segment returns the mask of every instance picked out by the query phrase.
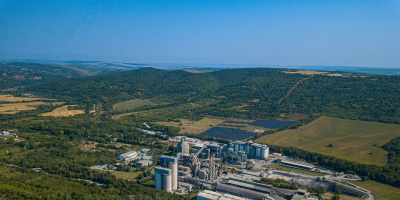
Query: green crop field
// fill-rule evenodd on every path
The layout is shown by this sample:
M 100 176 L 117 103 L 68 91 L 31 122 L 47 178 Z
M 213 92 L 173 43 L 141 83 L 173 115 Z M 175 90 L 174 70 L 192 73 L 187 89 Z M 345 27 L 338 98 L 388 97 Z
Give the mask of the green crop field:
M 375 181 L 369 181 L 365 181 L 364 182 L 360 181 L 347 181 L 361 187 L 365 188 L 365 189 L 369 190 L 375 195 L 376 199 L 377 200 L 388 200 L 399 199 L 400 195 L 400 188 L 395 187 L 385 184 L 379 183 Z
M 400 136 L 400 125 L 350 120 L 340 119 L 328 117 L 322 117 L 308 124 L 297 129 L 292 129 L 286 130 L 259 138 L 255 141 L 262 143 L 283 146 L 291 146 L 310 151 L 334 156 L 345 159 L 367 164 L 374 164 L 383 165 L 387 163 L 387 152 L 380 147 L 388 142 L 397 136 Z M 330 143 L 333 147 L 328 147 Z
M 155 105 L 156 103 L 151 101 L 147 99 L 135 99 L 131 100 L 115 104 L 114 106 L 113 104 L 113 109 L 116 110 L 125 110 L 134 108 L 147 105 Z

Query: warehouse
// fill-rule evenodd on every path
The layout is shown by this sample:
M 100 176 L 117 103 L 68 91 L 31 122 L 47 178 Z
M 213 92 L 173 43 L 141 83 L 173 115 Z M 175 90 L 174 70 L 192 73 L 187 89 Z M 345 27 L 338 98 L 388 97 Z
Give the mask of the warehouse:
M 277 160 L 280 165 L 293 168 L 301 169 L 306 170 L 310 170 L 310 171 L 314 169 L 315 167 L 314 165 L 306 163 L 298 162 L 289 160 L 285 160 L 279 159 Z
M 246 199 L 242 198 L 228 194 L 224 194 L 207 190 L 205 190 L 203 191 L 198 193 L 197 200 L 244 200 Z
M 138 154 L 136 151 L 131 151 L 120 155 L 118 159 L 122 161 L 129 161 L 137 159 L 139 159 Z

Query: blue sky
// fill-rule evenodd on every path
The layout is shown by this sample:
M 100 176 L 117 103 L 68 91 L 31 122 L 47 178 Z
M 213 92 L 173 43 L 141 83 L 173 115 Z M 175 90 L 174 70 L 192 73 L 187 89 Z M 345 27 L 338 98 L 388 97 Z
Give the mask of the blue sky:
M 240 64 L 301 65 L 333 65 L 379 67 L 400 67 L 400 0 L 376 1 L 369 0 L 293 1 L 282 0 L 276 1 L 195 0 L 141 1 L 78 1 L 36 0 L 26 1 L 12 0 L 6 1 L 0 0 L 0 59 L 38 59 L 115 61 L 137 63 L 193 63 Z

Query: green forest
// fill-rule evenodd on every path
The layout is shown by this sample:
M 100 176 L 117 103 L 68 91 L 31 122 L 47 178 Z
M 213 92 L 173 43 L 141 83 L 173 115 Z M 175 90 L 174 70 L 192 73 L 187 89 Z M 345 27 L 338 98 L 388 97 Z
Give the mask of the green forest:
M 50 111 L 61 105 L 42 105 L 33 110 L 22 111 L 15 114 L 0 114 L 0 130 L 14 130 L 23 141 L 15 141 L 11 139 L 0 139 L 0 163 L 16 165 L 16 167 L 0 165 L 0 194 L 9 199 L 17 199 L 21 197 L 28 199 L 186 199 L 191 197 L 171 194 L 138 183 L 134 180 L 119 179 L 110 173 L 90 169 L 89 166 L 115 163 L 118 155 L 132 149 L 112 143 L 116 137 L 119 143 L 129 144 L 136 148 L 149 148 L 156 153 L 173 152 L 177 149 L 162 142 L 168 138 L 161 135 L 149 135 L 135 128 L 145 128 L 142 122 L 148 122 L 154 130 L 163 132 L 168 136 L 176 136 L 180 127 L 168 127 L 151 122 L 176 120 L 180 118 L 199 120 L 207 116 L 236 117 L 259 119 L 284 119 L 291 114 L 300 113 L 308 116 L 295 125 L 277 130 L 270 130 L 249 139 L 254 139 L 289 128 L 298 128 L 321 116 L 400 124 L 400 103 L 397 99 L 400 95 L 400 76 L 347 74 L 343 76 L 288 74 L 289 69 L 260 68 L 211 70 L 206 73 L 190 73 L 183 70 L 163 70 L 152 68 L 147 68 L 86 77 L 66 71 L 50 73 L 54 68 L 48 65 L 36 64 L 29 67 L 38 67 L 42 78 L 33 84 L 29 79 L 15 79 L 17 72 L 28 64 L 14 63 L 1 68 L 8 76 L 0 79 L 6 83 L 0 89 L 19 87 L 14 91 L 3 91 L 2 94 L 11 94 L 17 96 L 27 93 L 63 102 L 67 105 L 75 105 L 87 113 L 68 117 L 46 117 L 38 115 Z M 289 147 L 270 146 L 272 151 L 308 161 L 317 165 L 364 176 L 365 180 L 369 179 L 400 187 L 400 159 L 399 138 L 391 138 L 391 142 L 381 147 L 388 152 L 388 164 L 384 166 L 368 165 Z M 115 104 L 135 99 L 145 99 L 152 103 L 123 109 L 113 110 Z M 28 69 L 24 77 L 36 77 L 39 72 Z M 228 141 L 216 138 L 206 138 L 193 134 L 187 135 L 222 142 Z M 89 113 L 95 103 L 97 111 L 94 115 Z M 96 144 L 94 149 L 88 150 L 81 147 Z M 31 168 L 41 168 L 42 172 L 35 172 Z M 127 114 L 117 120 L 112 117 Z M 94 181 L 102 184 L 91 183 L 82 179 Z

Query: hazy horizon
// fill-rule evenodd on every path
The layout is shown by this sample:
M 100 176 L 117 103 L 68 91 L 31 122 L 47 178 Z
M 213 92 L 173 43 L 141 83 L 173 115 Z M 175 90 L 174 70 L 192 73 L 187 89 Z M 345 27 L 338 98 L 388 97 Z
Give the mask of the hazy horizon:
M 255 2 L 241 1 L 117 1 L 98 2 L 94 1 L 40 1 L 42 2 L 0 0 L 1 21 L 0 46 L 0 60 L 25 59 L 52 60 L 85 60 L 112 62 L 155 64 L 187 64 L 293 66 L 334 66 L 400 68 L 400 1 L 393 0 L 381 1 L 259 1 Z

